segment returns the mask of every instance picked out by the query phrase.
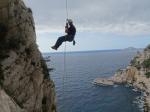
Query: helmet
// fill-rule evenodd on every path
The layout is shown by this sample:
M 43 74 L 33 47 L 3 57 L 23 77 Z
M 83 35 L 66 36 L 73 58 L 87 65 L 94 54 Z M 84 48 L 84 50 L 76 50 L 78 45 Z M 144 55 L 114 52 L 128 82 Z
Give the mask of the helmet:
M 67 19 L 68 23 L 73 23 L 72 19 Z

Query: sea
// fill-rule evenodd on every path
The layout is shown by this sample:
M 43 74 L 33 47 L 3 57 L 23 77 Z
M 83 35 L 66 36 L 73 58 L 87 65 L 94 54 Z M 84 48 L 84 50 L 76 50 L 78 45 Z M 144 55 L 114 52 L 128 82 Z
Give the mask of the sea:
M 135 50 L 106 50 L 104 51 L 95 51 L 73 52 L 67 52 L 66 54 L 62 53 L 44 53 L 43 55 L 45 59 L 50 58 L 50 61 L 47 60 L 48 69 L 49 68 L 53 68 L 53 71 L 50 72 L 51 76 L 55 83 L 56 93 L 56 101 L 58 112 L 143 112 L 143 108 L 142 93 L 138 91 L 127 85 L 101 86 L 95 85 L 91 82 L 95 79 L 99 77 L 108 77 L 113 76 L 118 69 L 125 69 L 130 62 L 136 54 L 138 52 Z M 63 57 L 66 55 L 66 58 Z M 64 66 L 65 64 L 65 68 L 64 70 Z M 64 61 L 65 58 L 65 63 Z

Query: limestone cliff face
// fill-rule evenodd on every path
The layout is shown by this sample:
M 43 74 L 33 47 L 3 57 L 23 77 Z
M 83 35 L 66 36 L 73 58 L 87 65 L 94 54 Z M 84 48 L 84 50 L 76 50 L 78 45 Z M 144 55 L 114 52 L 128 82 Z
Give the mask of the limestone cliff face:
M 0 112 L 56 112 L 55 99 L 55 89 L 53 81 L 50 79 L 48 70 L 46 65 L 40 53 L 36 44 L 36 35 L 35 31 L 34 22 L 31 9 L 26 7 L 22 0 L 0 0 Z
M 122 83 L 127 83 L 131 84 L 135 87 L 143 91 L 144 91 L 145 95 L 146 105 L 149 107 L 147 108 L 146 108 L 145 112 L 150 112 L 150 46 L 148 46 L 144 51 L 140 53 L 140 51 L 137 55 L 131 62 L 131 64 L 124 70 L 120 70 L 117 72 L 116 73 L 114 78 L 115 82 L 121 83 L 124 82 Z

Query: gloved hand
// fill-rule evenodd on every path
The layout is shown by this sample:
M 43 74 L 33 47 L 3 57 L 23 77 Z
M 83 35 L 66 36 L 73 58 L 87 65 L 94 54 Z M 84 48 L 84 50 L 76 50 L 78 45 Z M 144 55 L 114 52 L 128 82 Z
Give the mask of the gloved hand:
M 73 42 L 74 47 L 76 43 L 74 39 Z
M 65 28 L 68 28 L 68 24 L 67 22 Z
M 68 20 L 70 19 L 66 19 L 66 23 L 68 23 Z

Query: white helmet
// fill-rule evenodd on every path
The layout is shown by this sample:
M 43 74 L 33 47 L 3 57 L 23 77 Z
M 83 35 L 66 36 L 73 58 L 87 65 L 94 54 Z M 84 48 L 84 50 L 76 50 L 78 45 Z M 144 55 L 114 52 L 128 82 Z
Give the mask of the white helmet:
M 73 23 L 72 19 L 67 19 L 68 23 Z

